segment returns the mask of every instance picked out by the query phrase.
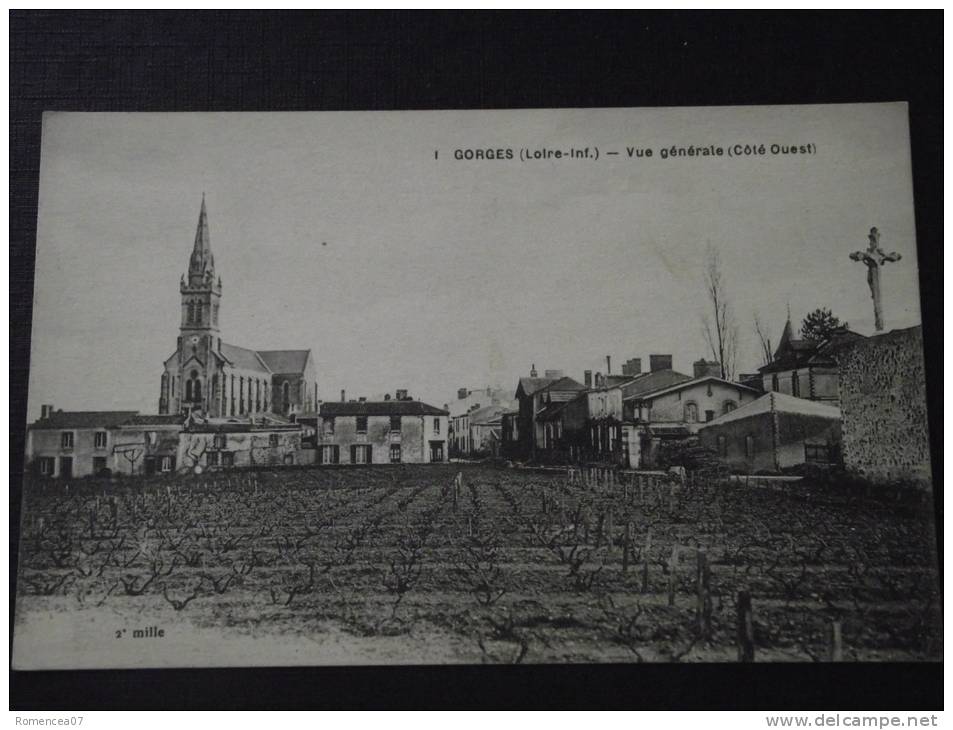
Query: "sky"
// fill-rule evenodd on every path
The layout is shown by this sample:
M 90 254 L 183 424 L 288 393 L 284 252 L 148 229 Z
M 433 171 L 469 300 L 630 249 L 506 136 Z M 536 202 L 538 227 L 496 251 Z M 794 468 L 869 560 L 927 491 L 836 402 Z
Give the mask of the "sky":
M 31 421 L 45 402 L 66 410 L 157 410 L 162 363 L 175 350 L 180 314 L 179 278 L 187 270 L 203 191 L 206 197 L 212 249 L 223 284 L 220 324 L 224 341 L 255 349 L 313 349 L 321 399 L 380 395 L 401 388 L 438 407 L 453 400 L 459 387 L 514 386 L 531 369 L 559 369 L 581 381 L 584 369 L 605 372 L 608 354 L 615 374 L 630 357 L 672 353 L 676 370 L 691 373 L 692 361 L 711 356 L 700 323 L 707 306 L 702 277 L 707 245 L 720 251 L 726 288 L 741 336 L 737 371 L 750 372 L 762 364 L 752 318 L 757 313 L 776 343 L 790 307 L 795 328 L 810 310 L 826 306 L 861 334 L 873 333 L 873 312 L 864 266 L 847 257 L 866 246 L 869 227 L 879 227 L 883 249 L 903 255 L 881 273 L 887 329 L 920 323 L 907 108 L 905 104 L 833 106 L 501 111 L 276 113 L 52 113 L 44 114 L 29 405 Z M 814 144 L 816 154 L 660 158 L 662 147 Z M 562 149 L 590 147 L 590 159 L 519 161 L 520 150 Z M 516 159 L 455 160 L 453 150 L 510 148 Z M 628 158 L 626 147 L 653 148 L 653 157 Z

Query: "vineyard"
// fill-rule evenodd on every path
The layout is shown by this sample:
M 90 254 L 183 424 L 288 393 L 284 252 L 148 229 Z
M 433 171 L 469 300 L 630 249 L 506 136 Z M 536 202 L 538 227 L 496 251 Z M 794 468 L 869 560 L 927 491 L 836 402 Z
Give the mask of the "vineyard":
M 931 510 L 926 506 L 894 503 L 791 484 L 778 491 L 704 476 L 581 474 L 525 472 L 480 465 L 406 466 L 266 471 L 120 481 L 82 480 L 69 484 L 27 482 L 24 495 L 15 650 L 20 661 L 67 621 L 72 641 L 81 632 L 104 646 L 145 625 L 182 638 L 203 632 L 228 640 L 291 642 L 298 662 L 543 662 L 929 660 L 940 659 L 940 603 Z

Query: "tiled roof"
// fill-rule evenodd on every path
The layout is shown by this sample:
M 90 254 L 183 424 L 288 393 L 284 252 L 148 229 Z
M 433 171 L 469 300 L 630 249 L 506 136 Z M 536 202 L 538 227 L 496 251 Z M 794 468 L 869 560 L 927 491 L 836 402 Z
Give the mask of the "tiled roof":
M 64 429 L 105 428 L 114 427 L 137 415 L 137 411 L 60 411 L 55 411 L 47 418 L 38 419 L 29 427 L 35 429 Z
M 419 401 L 408 400 L 404 401 L 391 400 L 389 401 L 342 402 L 326 402 L 321 405 L 320 413 L 322 417 L 337 416 L 368 415 L 406 415 L 411 416 L 418 415 L 448 415 L 447 411 L 435 407 Z
M 184 423 L 186 417 L 181 414 L 136 414 L 122 423 L 123 426 L 157 425 L 180 425 Z
M 729 387 L 754 393 L 758 393 L 758 390 L 750 386 L 725 380 L 716 376 L 703 376 L 703 377 L 686 380 L 650 391 L 641 393 L 639 397 L 646 398 L 651 398 L 671 392 L 674 392 L 706 382 L 715 382 Z
M 776 392 L 772 392 L 764 395 L 752 402 L 742 406 L 707 423 L 705 427 L 716 426 L 772 411 L 780 413 L 822 417 L 838 420 L 842 417 L 839 408 L 823 403 Z
M 221 353 L 235 368 L 261 372 L 272 373 L 256 351 L 222 342 L 221 345 Z
M 622 393 L 624 399 L 634 398 L 653 391 L 691 380 L 691 376 L 669 369 L 662 369 L 645 373 L 622 385 Z
M 564 402 L 556 402 L 548 404 L 547 406 L 536 414 L 536 420 L 543 421 L 553 418 L 566 408 L 570 402 L 565 400 Z
M 311 350 L 275 350 L 273 351 L 258 351 L 258 354 L 272 372 L 282 374 L 303 373 Z
M 546 387 L 555 381 L 549 378 L 543 378 L 521 377 L 519 380 L 519 387 L 521 387 L 525 395 L 529 396 Z
M 586 390 L 586 386 L 570 377 L 566 376 L 558 379 L 545 386 L 547 390 L 558 391 L 581 391 Z

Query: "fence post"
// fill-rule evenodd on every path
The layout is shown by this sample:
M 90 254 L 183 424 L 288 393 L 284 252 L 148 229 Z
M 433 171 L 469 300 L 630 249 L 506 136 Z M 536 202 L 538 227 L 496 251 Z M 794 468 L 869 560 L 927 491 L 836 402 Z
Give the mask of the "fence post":
M 836 620 L 831 622 L 831 633 L 830 638 L 831 642 L 830 651 L 830 662 L 839 662 L 843 661 L 842 632 L 842 627 L 841 622 Z
M 673 548 L 672 554 L 669 560 L 668 591 L 668 606 L 675 606 L 676 573 L 678 566 L 678 545 L 676 544 Z
M 626 573 L 628 569 L 629 557 L 631 546 L 633 527 L 632 522 L 628 522 L 626 526 L 625 534 L 623 542 L 622 569 L 623 573 Z
M 710 592 L 710 570 L 705 550 L 698 550 L 696 554 L 697 562 L 697 596 L 696 619 L 698 634 L 701 638 L 709 639 L 711 632 L 711 612 L 712 606 Z
M 737 598 L 737 624 L 738 658 L 739 662 L 753 662 L 755 653 L 754 631 L 751 598 L 747 591 L 739 591 Z

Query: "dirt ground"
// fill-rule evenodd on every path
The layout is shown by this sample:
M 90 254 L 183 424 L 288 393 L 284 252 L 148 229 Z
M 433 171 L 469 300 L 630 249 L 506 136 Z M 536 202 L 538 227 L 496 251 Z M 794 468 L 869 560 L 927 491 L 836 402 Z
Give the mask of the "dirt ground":
M 583 483 L 560 473 L 522 472 L 484 465 L 409 466 L 235 473 L 122 481 L 85 480 L 71 484 L 27 483 L 14 641 L 14 667 L 28 669 L 100 667 L 558 662 L 739 661 L 739 593 L 751 596 L 748 638 L 755 661 L 937 661 L 941 655 L 939 594 L 931 511 L 923 505 L 894 504 L 802 485 L 781 492 L 696 476 L 684 484 L 655 476 Z

